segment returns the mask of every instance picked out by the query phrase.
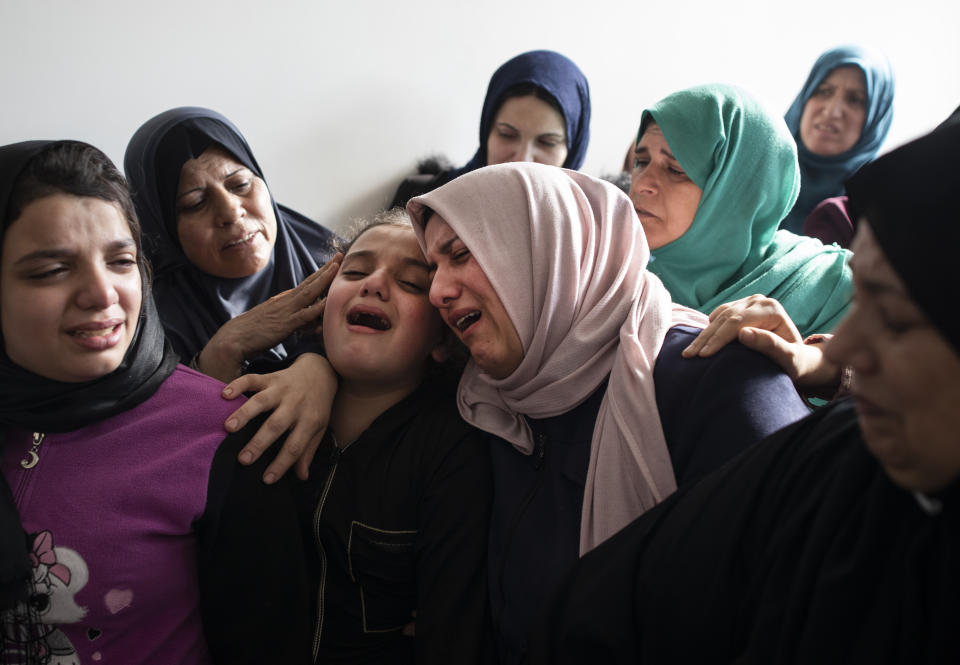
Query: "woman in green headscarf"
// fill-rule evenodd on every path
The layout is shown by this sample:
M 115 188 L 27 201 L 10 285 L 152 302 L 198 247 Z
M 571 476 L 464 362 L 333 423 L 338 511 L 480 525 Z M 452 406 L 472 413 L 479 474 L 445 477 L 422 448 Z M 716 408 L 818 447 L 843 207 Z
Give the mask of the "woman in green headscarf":
M 708 313 L 723 303 L 754 294 L 768 295 L 780 301 L 803 335 L 830 331 L 846 311 L 852 295 L 852 278 L 848 263 L 851 253 L 836 246 L 824 246 L 817 240 L 778 230 L 779 223 L 793 207 L 801 187 L 796 146 L 783 120 L 767 112 L 751 95 L 733 86 L 710 84 L 673 93 L 642 114 L 629 193 L 653 251 L 649 269 L 661 279 L 676 302 Z

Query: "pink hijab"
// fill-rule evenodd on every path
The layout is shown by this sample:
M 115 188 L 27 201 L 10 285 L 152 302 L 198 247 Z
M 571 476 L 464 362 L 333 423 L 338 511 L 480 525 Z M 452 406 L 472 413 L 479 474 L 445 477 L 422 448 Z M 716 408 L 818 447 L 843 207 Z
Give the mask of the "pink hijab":
M 459 409 L 466 422 L 505 439 L 528 455 L 535 445 L 524 415 L 540 419 L 566 413 L 587 399 L 609 375 L 609 380 L 594 429 L 581 518 L 580 553 L 590 550 L 674 491 L 676 483 L 656 404 L 653 377 L 654 365 L 668 328 L 680 324 L 704 327 L 706 316 L 675 304 L 658 278 L 645 270 L 650 255 L 642 229 L 630 200 L 615 186 L 575 171 L 532 163 L 512 163 L 486 167 L 462 176 L 408 204 L 420 245 L 424 246 L 423 208 L 429 207 L 451 226 L 478 262 L 502 302 L 521 339 L 525 355 L 514 373 L 497 381 L 469 362 L 458 388 Z

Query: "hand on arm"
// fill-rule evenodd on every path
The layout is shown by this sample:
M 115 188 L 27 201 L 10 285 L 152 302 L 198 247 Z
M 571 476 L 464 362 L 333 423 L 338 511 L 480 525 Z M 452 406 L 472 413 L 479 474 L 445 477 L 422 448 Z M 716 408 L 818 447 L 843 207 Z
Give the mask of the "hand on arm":
M 274 346 L 301 328 L 315 323 L 322 314 L 325 302 L 322 298 L 337 272 L 342 256 L 338 254 L 322 267 L 294 288 L 280 293 L 225 323 L 213 336 L 197 357 L 197 368 L 204 373 L 225 382 L 230 381 L 240 376 L 244 360 Z
M 823 338 L 805 344 L 798 330 L 780 303 L 771 297 L 753 295 L 718 307 L 709 316 L 710 323 L 683 352 L 684 357 L 709 357 L 734 340 L 772 359 L 788 374 L 800 392 L 809 396 L 830 397 L 835 393 L 841 377 L 840 368 L 827 360 L 823 353 Z
M 223 395 L 228 400 L 251 390 L 257 393 L 229 417 L 225 425 L 228 432 L 238 431 L 257 415 L 273 410 L 271 414 L 240 452 L 239 459 L 242 464 L 252 464 L 285 433 L 289 433 L 280 451 L 265 472 L 263 478 L 266 483 L 275 482 L 295 464 L 297 476 L 307 479 L 310 464 L 329 423 L 330 412 L 338 383 L 337 376 L 327 360 L 318 354 L 304 353 L 287 369 L 263 375 L 249 374 L 240 377 L 224 388 Z

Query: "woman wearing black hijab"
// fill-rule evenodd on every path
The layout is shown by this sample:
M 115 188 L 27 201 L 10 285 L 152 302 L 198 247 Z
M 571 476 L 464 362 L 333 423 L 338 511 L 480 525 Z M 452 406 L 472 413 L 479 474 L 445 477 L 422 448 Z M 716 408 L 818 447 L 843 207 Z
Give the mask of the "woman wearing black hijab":
M 320 298 L 335 273 L 335 261 L 318 272 L 318 267 L 333 256 L 334 233 L 273 200 L 253 153 L 239 130 L 224 116 L 205 108 L 183 107 L 160 113 L 138 129 L 127 147 L 124 164 L 143 229 L 144 250 L 154 270 L 153 293 L 167 337 L 184 362 L 224 382 L 234 381 L 245 371 L 268 373 L 263 376 L 248 375 L 228 388 L 227 398 L 249 390 L 261 390 L 247 406 L 233 415 L 231 431 L 244 424 L 253 414 L 275 408 L 270 425 L 255 437 L 242 461 L 250 461 L 280 433 L 292 428 L 286 447 L 268 473 L 282 473 L 299 450 L 320 440 L 330 399 L 337 381 L 325 359 L 314 353 L 320 345 L 297 332 L 303 325 L 315 324 L 321 308 Z
M 140 248 L 138 223 L 124 178 L 103 153 L 92 146 L 75 141 L 32 141 L 0 147 L 0 484 L 0 662 L 20 664 L 103 663 L 309 663 L 311 631 L 303 544 L 290 484 L 263 485 L 259 468 L 237 466 L 235 456 L 257 425 L 227 436 L 221 424 L 233 406 L 220 398 L 217 381 L 181 365 L 166 339 L 150 295 L 148 272 Z
M 836 402 L 774 435 L 697 485 L 678 493 L 583 558 L 545 623 L 534 662 L 939 663 L 960 661 L 956 629 L 960 616 L 960 442 L 960 323 L 942 290 L 956 281 L 951 255 L 960 239 L 953 197 L 960 184 L 953 157 L 960 149 L 960 123 L 949 123 L 864 167 L 847 184 L 848 193 L 862 216 L 853 259 L 857 298 L 824 351 L 829 362 L 852 367 L 852 399 Z

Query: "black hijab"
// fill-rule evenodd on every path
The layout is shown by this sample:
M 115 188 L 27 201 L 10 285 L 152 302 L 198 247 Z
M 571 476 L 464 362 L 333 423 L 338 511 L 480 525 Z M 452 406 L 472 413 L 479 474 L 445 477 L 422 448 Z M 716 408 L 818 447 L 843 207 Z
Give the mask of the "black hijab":
M 533 663 L 603 662 L 820 663 L 960 663 L 960 479 L 932 498 L 912 493 L 894 484 L 865 446 L 852 399 L 830 405 L 765 440 L 698 484 L 680 491 L 581 559 L 535 638 Z M 849 194 L 868 219 L 880 246 L 916 301 L 955 349 L 960 349 L 960 332 L 944 289 L 955 283 L 953 260 L 960 228 L 953 202 L 960 180 L 953 156 L 960 154 L 960 122 L 947 124 L 863 167 L 847 184 Z
M 144 279 L 144 293 L 138 326 L 130 345 L 119 367 L 111 373 L 93 381 L 78 383 L 64 383 L 39 376 L 10 361 L 0 335 L 0 455 L 6 429 L 12 427 L 42 432 L 65 432 L 75 430 L 133 408 L 153 395 L 175 368 L 178 358 L 165 340 L 163 330 Z M 0 475 L 0 604 L 23 592 L 31 574 L 26 541 L 9 485 Z M 8 210 L 15 183 L 33 159 L 46 149 L 66 142 L 32 141 L 0 147 L 0 219 L 4 236 L 10 223 Z M 0 251 L 3 246 L 3 235 L 0 235 Z
M 912 297 L 955 349 L 960 350 L 960 320 L 950 298 L 944 295 L 957 282 L 954 256 L 960 244 L 960 209 L 956 204 L 956 196 L 960 189 L 960 120 L 955 113 L 930 133 L 883 156 L 851 177 L 846 184 L 849 200 L 856 210 L 867 219 L 885 255 L 905 284 Z
M 252 276 L 234 279 L 211 276 L 195 267 L 183 253 L 178 237 L 175 204 L 181 169 L 184 163 L 199 156 L 210 146 L 222 147 L 264 181 L 262 171 L 242 134 L 228 119 L 211 110 L 197 107 L 182 107 L 169 110 L 154 117 L 137 130 L 126 149 L 124 166 L 143 231 L 144 249 L 155 270 L 153 291 L 164 327 L 176 351 L 187 361 L 198 353 L 225 322 L 280 292 L 294 287 L 332 256 L 335 234 L 298 213 L 271 200 L 277 223 L 276 239 L 270 263 Z M 287 340 L 264 354 L 269 359 L 282 359 L 288 355 L 293 340 Z

